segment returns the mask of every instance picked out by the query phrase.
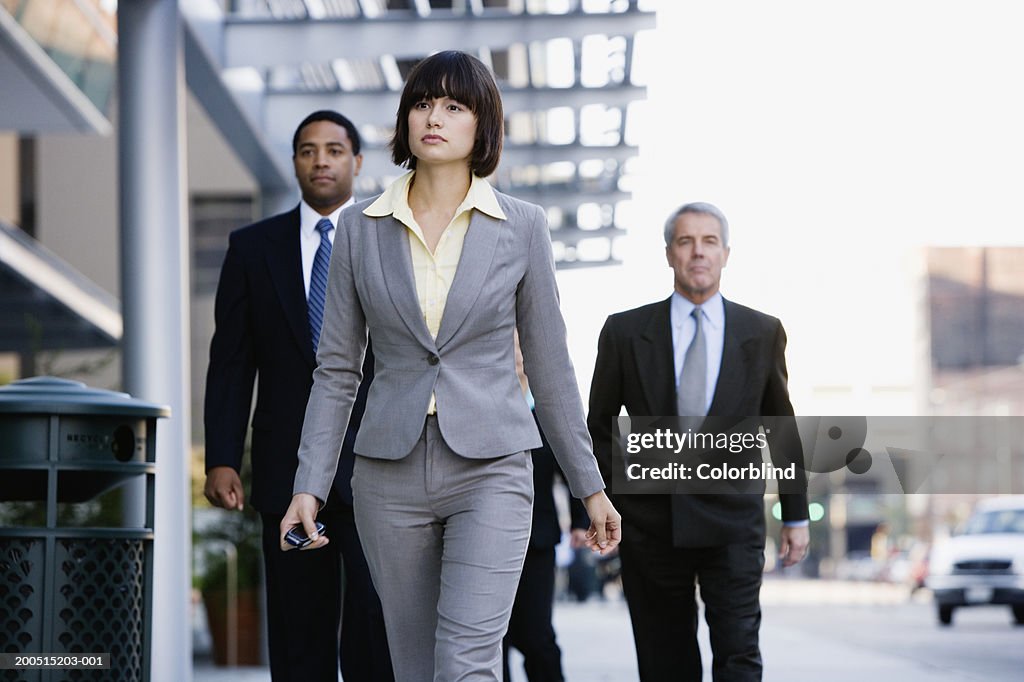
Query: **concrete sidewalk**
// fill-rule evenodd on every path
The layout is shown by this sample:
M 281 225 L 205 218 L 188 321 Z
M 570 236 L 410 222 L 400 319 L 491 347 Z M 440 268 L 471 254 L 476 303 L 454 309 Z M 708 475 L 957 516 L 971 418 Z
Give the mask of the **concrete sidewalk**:
M 848 654 L 843 643 L 826 640 L 809 642 L 805 631 L 772 622 L 772 606 L 804 607 L 818 609 L 833 605 L 893 605 L 909 602 L 908 590 L 903 586 L 872 583 L 851 583 L 794 579 L 767 579 L 762 590 L 762 600 L 765 610 L 765 626 L 762 631 L 762 648 L 767 665 L 765 680 L 782 682 L 815 681 L 841 682 L 867 679 L 913 681 L 927 679 L 915 675 L 916 668 L 906 662 L 890 658 L 881 652 L 868 654 L 859 651 L 856 669 L 849 672 L 846 678 L 835 662 Z M 557 602 L 555 609 L 555 624 L 563 654 L 563 667 L 567 680 L 585 682 L 639 682 L 627 607 L 618 594 L 605 601 L 593 599 L 585 603 Z M 207 664 L 198 664 L 195 670 L 194 682 L 270 682 L 269 672 L 264 668 L 217 669 Z M 513 658 L 513 682 L 526 682 L 518 658 Z M 705 628 L 702 628 L 702 650 L 710 651 Z M 941 677 L 931 676 L 933 680 L 961 679 Z M 711 680 L 709 668 L 705 678 Z
M 591 682 L 636 682 L 638 678 L 633 650 L 633 640 L 625 603 L 616 599 L 604 602 L 593 600 L 584 603 L 558 602 L 555 609 L 555 624 L 563 654 L 563 669 L 567 679 Z M 265 668 L 215 668 L 207 662 L 199 661 L 194 669 L 194 682 L 270 682 L 269 671 Z M 522 669 L 520 656 L 514 651 L 512 657 L 513 682 L 526 682 Z

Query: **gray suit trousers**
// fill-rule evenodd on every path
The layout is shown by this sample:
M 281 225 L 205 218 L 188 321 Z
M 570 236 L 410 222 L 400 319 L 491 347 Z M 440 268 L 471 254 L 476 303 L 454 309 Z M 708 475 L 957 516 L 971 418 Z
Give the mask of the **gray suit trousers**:
M 530 535 L 533 503 L 532 459 L 527 451 L 491 459 L 469 459 L 455 454 L 443 440 L 435 417 L 429 416 L 420 439 L 408 456 L 397 460 L 357 457 L 352 482 L 355 516 L 373 581 L 381 599 L 395 675 L 397 682 L 500 682 L 502 675 L 501 640 L 506 631 Z

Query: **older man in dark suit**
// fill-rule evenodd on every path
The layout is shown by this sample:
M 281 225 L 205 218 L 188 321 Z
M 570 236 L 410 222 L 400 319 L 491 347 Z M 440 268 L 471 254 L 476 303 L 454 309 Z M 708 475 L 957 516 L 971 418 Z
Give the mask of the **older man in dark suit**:
M 613 423 L 623 406 L 630 416 L 792 416 L 793 410 L 788 396 L 784 330 L 778 319 L 723 299 L 719 291 L 721 272 L 729 257 L 728 224 L 722 212 L 708 203 L 684 204 L 670 216 L 665 226 L 666 258 L 674 273 L 674 292 L 669 299 L 610 316 L 601 332 L 590 398 L 588 424 L 605 480 L 611 480 Z M 694 586 L 698 583 L 711 638 L 714 680 L 721 682 L 761 680 L 762 665 L 758 642 L 760 619 L 759 592 L 764 561 L 765 529 L 763 498 L 760 494 L 722 494 L 613 495 L 613 499 L 623 518 L 623 540 L 620 547 L 623 586 L 630 612 L 642 682 L 701 680 L 702 666 L 696 635 L 698 621 Z M 806 494 L 792 492 L 780 495 L 784 525 L 779 548 L 784 566 L 794 564 L 806 554 L 808 539 Z
M 290 502 L 302 424 L 310 391 L 322 319 L 327 266 L 341 209 L 353 202 L 352 186 L 362 162 L 358 132 L 348 119 L 333 111 L 317 111 L 300 123 L 293 139 L 293 164 L 303 199 L 297 208 L 236 231 L 231 236 L 216 296 L 216 329 L 211 346 L 205 405 L 207 497 L 214 506 L 241 510 L 245 496 L 239 476 L 254 384 L 258 380 L 256 407 L 252 414 L 252 504 L 262 515 L 271 673 L 274 681 L 337 680 L 339 663 L 345 682 L 379 682 L 393 679 L 380 603 L 373 587 L 354 522 L 350 484 L 355 433 L 358 428 L 374 366 L 372 354 L 367 353 L 360 390 L 332 489 L 320 517 L 333 541 L 328 551 L 283 553 L 279 546 L 278 525 Z M 344 590 L 344 619 L 338 644 Z

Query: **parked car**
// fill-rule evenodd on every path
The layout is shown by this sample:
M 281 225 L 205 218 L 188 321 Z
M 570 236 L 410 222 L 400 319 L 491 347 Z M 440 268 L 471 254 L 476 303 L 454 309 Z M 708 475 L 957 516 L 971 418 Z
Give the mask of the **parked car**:
M 954 610 L 961 607 L 992 604 L 1011 606 L 1015 623 L 1024 625 L 1024 496 L 1006 496 L 980 501 L 962 531 L 932 549 L 927 585 L 934 593 L 938 619 L 942 625 L 951 625 Z

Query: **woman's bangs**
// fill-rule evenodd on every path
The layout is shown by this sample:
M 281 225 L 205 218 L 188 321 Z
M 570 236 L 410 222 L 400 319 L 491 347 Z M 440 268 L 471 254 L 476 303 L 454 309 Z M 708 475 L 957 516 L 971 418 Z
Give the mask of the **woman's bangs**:
M 448 97 L 466 106 L 473 111 L 477 110 L 479 97 L 474 86 L 473 72 L 466 65 L 457 60 L 446 60 L 434 59 L 425 64 L 417 72 L 413 81 L 408 84 L 409 90 L 413 95 L 412 102 Z

